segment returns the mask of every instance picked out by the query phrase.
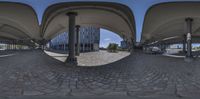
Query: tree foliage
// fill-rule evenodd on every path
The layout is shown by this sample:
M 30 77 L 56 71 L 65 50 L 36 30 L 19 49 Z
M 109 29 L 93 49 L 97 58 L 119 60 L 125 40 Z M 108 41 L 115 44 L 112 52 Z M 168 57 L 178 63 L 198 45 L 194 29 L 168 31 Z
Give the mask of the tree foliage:
M 107 48 L 108 52 L 117 52 L 118 46 L 118 44 L 112 43 L 110 43 Z

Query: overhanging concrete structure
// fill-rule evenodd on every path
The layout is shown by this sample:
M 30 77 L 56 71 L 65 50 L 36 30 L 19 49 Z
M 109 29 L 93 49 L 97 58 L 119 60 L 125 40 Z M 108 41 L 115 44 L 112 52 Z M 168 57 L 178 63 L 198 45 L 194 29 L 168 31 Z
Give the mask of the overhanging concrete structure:
M 99 2 L 70 2 L 66 3 L 62 3 L 53 5 L 47 8 L 44 14 L 42 23 L 41 28 L 42 37 L 47 40 L 51 39 L 52 38 L 57 34 L 66 31 L 68 31 L 68 18 L 66 15 L 67 12 L 73 11 L 79 13 L 76 17 L 76 24 L 82 26 L 95 26 L 100 28 L 104 28 L 112 31 L 118 33 L 121 37 L 125 37 L 128 41 L 133 42 L 135 42 L 135 24 L 134 17 L 131 10 L 126 6 L 121 4 L 115 3 L 111 3 L 105 2 L 107 3 Z
M 37 15 L 32 7 L 29 6 L 24 4 L 18 3 L 4 2 L 0 2 L 0 38 L 3 39 L 7 39 L 22 40 L 26 40 L 35 39 L 39 40 L 41 39 L 39 30 L 39 26 L 38 22 Z
M 44 17 L 43 18 L 41 24 L 41 26 L 39 26 L 38 17 L 38 13 L 35 13 L 36 9 L 32 8 L 32 6 L 24 3 L 8 2 L 3 1 L 1 2 L 0 3 L 0 40 L 21 41 L 28 42 L 32 41 L 37 42 L 43 44 L 42 41 L 47 41 L 51 39 L 57 35 L 59 33 L 68 31 L 69 24 L 68 23 L 68 16 L 66 16 L 66 13 L 73 11 L 78 13 L 78 16 L 76 18 L 76 22 L 75 24 L 83 26 L 94 26 L 100 28 L 104 28 L 112 31 L 117 33 L 118 34 L 122 37 L 127 39 L 129 42 L 134 43 L 136 39 L 135 31 L 136 31 L 135 27 L 135 23 L 134 16 L 132 11 L 128 6 L 121 4 L 117 3 L 101 2 L 64 2 L 56 4 L 52 4 L 52 5 L 45 9 L 45 13 L 41 15 Z
M 200 31 L 200 12 L 199 14 L 200 7 L 200 3 L 198 2 L 175 2 L 171 3 L 163 3 L 152 6 L 148 11 L 145 17 L 145 20 L 143 25 L 142 38 L 142 42 L 149 42 L 158 41 L 162 41 L 167 38 L 172 37 L 177 37 L 177 39 L 172 39 L 167 41 L 172 43 L 180 41 L 184 40 L 183 39 L 185 34 L 187 34 L 186 27 L 186 23 L 185 19 L 189 17 L 193 18 L 192 31 L 193 32 L 192 35 L 198 34 Z M 196 42 L 200 42 L 200 39 L 192 39 Z

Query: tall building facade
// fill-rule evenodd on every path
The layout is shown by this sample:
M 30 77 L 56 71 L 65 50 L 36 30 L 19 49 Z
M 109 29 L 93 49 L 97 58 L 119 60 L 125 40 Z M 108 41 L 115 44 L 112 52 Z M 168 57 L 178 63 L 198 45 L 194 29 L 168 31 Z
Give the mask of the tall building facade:
M 99 51 L 100 35 L 100 28 L 94 27 L 81 27 L 80 30 L 80 52 L 86 52 L 95 51 Z M 67 52 L 68 48 L 68 33 L 64 32 L 65 33 L 62 33 L 57 36 L 50 41 L 48 45 L 51 49 L 60 50 L 66 50 Z M 76 47 L 78 46 L 76 45 L 75 45 Z
M 124 40 L 122 41 L 121 42 L 121 48 L 123 49 L 127 49 L 128 47 L 128 42 Z

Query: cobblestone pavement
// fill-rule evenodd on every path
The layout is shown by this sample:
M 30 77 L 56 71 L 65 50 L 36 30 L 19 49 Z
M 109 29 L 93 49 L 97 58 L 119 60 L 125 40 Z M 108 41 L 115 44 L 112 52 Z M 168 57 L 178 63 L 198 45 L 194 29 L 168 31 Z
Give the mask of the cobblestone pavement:
M 116 53 L 110 53 L 106 51 L 102 50 L 101 50 L 97 52 L 96 52 L 80 53 L 80 56 L 77 56 L 78 64 L 80 66 L 99 66 L 111 63 L 119 60 L 130 55 L 130 52 L 122 51 L 120 51 Z M 54 58 L 59 60 L 63 62 L 65 62 L 66 58 L 69 55 L 67 54 L 62 54 L 49 51 L 46 51 L 44 52 L 50 56 L 54 57 Z
M 12 51 L 0 50 L 0 55 L 4 55 L 13 54 L 16 52 Z
M 180 98 L 185 97 L 199 97 L 200 93 L 200 73 L 199 60 L 196 60 L 191 63 L 186 63 L 181 59 L 165 57 L 157 55 L 146 55 L 140 52 L 136 52 L 133 54 L 123 59 L 113 63 L 107 65 L 96 67 L 75 67 L 67 66 L 63 63 L 47 55 L 41 51 L 26 51 L 24 52 L 19 52 L 15 55 L 11 57 L 0 58 L 0 96 L 10 96 L 33 95 L 46 95 L 69 96 L 97 96 L 114 95 L 118 95 L 134 97 L 150 97 L 163 96 L 167 95 L 176 97 Z

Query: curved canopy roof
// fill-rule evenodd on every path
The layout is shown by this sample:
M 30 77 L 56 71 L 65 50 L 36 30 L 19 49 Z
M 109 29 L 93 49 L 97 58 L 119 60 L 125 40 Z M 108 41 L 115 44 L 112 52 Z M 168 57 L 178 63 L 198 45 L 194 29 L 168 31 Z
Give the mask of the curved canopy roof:
M 34 11 L 30 6 L 24 4 L 18 3 L 5 2 L 1 2 L 0 5 L 0 38 L 4 38 L 11 39 L 19 40 L 36 39 L 40 39 L 39 28 L 39 26 L 36 13 Z
M 76 18 L 76 23 L 77 25 L 86 26 L 95 26 L 101 28 L 105 28 L 112 31 L 117 33 L 121 36 L 124 37 L 130 41 L 135 41 L 135 28 L 134 17 L 131 10 L 126 6 L 120 4 L 114 3 L 91 2 L 90 2 L 73 2 L 69 3 L 62 3 L 50 6 L 45 12 L 43 18 L 41 29 L 42 36 L 46 39 L 50 39 L 56 35 L 56 34 L 64 31 L 68 31 L 68 16 L 66 16 L 66 13 L 71 11 L 79 13 L 78 14 Z
M 145 1 L 141 0 L 132 0 L 134 1 L 126 0 L 63 0 L 43 0 L 39 2 L 36 0 L 0 0 L 0 39 L 29 39 L 42 40 L 43 38 L 48 39 L 52 38 L 57 33 L 64 31 L 67 31 L 68 23 L 68 17 L 64 14 L 70 11 L 74 11 L 79 13 L 77 20 L 77 24 L 84 26 L 91 25 L 108 29 L 119 34 L 120 36 L 125 37 L 130 40 L 135 41 L 136 39 L 136 27 L 137 29 L 137 42 L 140 42 L 141 31 L 142 29 L 142 42 L 148 41 L 148 42 L 152 41 L 161 40 L 169 37 L 180 36 L 185 33 L 185 18 L 190 17 L 194 18 L 193 32 L 197 33 L 199 31 L 198 27 L 199 17 L 198 9 L 199 10 L 199 2 L 193 2 L 198 0 L 149 0 Z M 136 19 L 134 21 L 134 15 Z M 105 16 L 107 18 L 101 18 Z M 38 26 L 40 22 L 41 26 Z M 189 1 L 184 3 L 184 1 Z M 152 7 L 149 9 L 150 5 Z M 144 19 L 145 12 L 146 14 Z
M 183 38 L 184 34 L 186 34 L 186 24 L 185 19 L 189 17 L 193 18 L 194 19 L 193 21 L 192 28 L 193 34 L 199 34 L 200 32 L 200 12 L 199 14 L 200 7 L 200 3 L 194 2 L 175 2 L 171 3 L 164 3 L 156 5 L 150 8 L 147 13 L 145 17 L 145 20 L 143 25 L 142 38 L 142 42 L 149 42 L 163 40 L 167 38 L 172 37 L 178 36 L 179 38 Z M 170 41 L 174 42 L 173 40 Z

